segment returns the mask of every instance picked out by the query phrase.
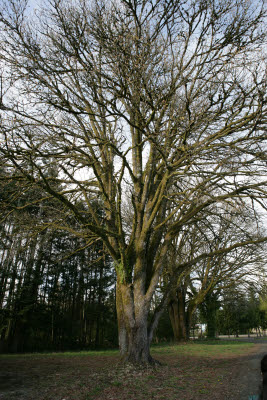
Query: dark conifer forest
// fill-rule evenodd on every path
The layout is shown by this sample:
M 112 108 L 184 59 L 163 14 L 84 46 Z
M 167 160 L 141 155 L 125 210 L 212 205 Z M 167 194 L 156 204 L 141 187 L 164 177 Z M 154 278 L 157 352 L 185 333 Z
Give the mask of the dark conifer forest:
M 33 205 L 35 197 L 42 195 L 38 190 L 31 190 L 16 198 L 15 187 L 8 181 L 1 189 L 1 209 L 6 218 L 1 225 L 0 316 L 1 351 L 10 352 L 54 350 L 112 347 L 117 345 L 117 336 L 115 304 L 115 277 L 110 257 L 103 251 L 103 243 L 99 241 L 89 244 L 72 233 L 56 229 L 51 223 L 57 213 L 57 224 L 63 216 L 62 209 L 57 209 L 55 201 L 46 201 L 41 205 Z M 68 222 L 72 227 L 73 233 L 78 227 L 70 217 Z M 24 207 L 28 202 L 32 205 Z

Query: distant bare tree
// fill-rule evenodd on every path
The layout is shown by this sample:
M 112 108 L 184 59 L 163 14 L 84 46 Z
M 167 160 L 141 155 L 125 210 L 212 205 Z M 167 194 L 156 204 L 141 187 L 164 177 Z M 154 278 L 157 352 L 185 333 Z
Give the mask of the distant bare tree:
M 235 207 L 211 207 L 203 218 L 178 237 L 169 253 L 168 262 L 165 268 L 165 280 L 174 282 L 173 287 L 169 294 L 168 301 L 168 310 L 174 334 L 175 340 L 188 340 L 193 316 L 199 306 L 207 302 L 207 298 L 219 298 L 223 291 L 228 288 L 243 286 L 244 290 L 247 285 L 264 279 L 264 262 L 266 251 L 265 243 L 257 243 L 260 235 L 264 236 L 254 223 L 254 215 L 236 204 Z M 208 322 L 213 322 L 215 315 L 207 315 Z
M 117 274 L 117 311 L 120 349 L 123 359 L 136 363 L 152 363 L 149 347 L 158 316 L 148 327 L 148 315 L 152 298 L 163 270 L 170 244 L 180 231 L 201 216 L 201 212 L 212 204 L 230 201 L 236 197 L 249 197 L 263 205 L 266 194 L 264 141 L 266 137 L 265 65 L 261 52 L 265 37 L 261 29 L 264 14 L 261 2 L 242 0 L 182 0 L 118 0 L 86 1 L 50 0 L 30 17 L 24 0 L 0 0 L 1 37 L 0 54 L 3 71 L 1 94 L 1 160 L 17 168 L 13 178 L 40 186 L 49 196 L 57 198 L 79 223 L 78 234 L 89 240 L 101 238 L 114 261 Z M 95 197 L 102 200 L 104 211 L 100 216 L 92 206 Z M 78 200 L 86 204 L 86 212 L 81 212 L 76 205 Z M 125 216 L 125 206 L 130 198 L 132 210 Z M 62 219 L 56 223 L 58 229 L 68 228 Z M 56 168 L 60 178 L 55 178 L 51 171 Z M 61 183 L 61 191 L 56 190 L 55 182 Z

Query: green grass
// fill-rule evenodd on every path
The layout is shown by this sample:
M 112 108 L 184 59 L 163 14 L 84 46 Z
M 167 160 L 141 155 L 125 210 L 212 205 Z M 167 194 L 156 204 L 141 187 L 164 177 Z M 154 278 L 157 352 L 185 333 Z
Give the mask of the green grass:
M 187 344 L 169 345 L 160 346 L 152 347 L 152 354 L 173 354 L 178 353 L 184 355 L 209 357 L 219 355 L 237 355 L 242 354 L 253 347 L 255 343 L 244 343 L 232 341 L 206 341 L 201 343 L 197 342 L 192 342 Z
M 231 341 L 216 340 L 212 341 L 197 341 L 184 344 L 160 344 L 152 346 L 151 351 L 152 355 L 162 354 L 169 355 L 178 353 L 183 355 L 200 356 L 205 356 L 207 357 L 217 355 L 228 355 L 233 354 L 238 355 L 243 353 L 254 346 L 254 343 Z M 0 358 L 20 358 L 27 357 L 25 358 L 46 357 L 87 357 L 110 356 L 115 356 L 119 354 L 118 350 L 111 349 L 113 350 L 85 351 L 72 351 L 60 352 L 34 353 L 12 354 L 1 354 Z
M 0 354 L 0 358 L 8 358 L 27 357 L 31 358 L 40 357 L 77 357 L 84 356 L 88 357 L 89 356 L 93 357 L 102 356 L 111 356 L 118 355 L 119 351 L 115 349 L 110 350 L 88 351 L 75 351 L 57 352 L 27 353 L 2 354 Z

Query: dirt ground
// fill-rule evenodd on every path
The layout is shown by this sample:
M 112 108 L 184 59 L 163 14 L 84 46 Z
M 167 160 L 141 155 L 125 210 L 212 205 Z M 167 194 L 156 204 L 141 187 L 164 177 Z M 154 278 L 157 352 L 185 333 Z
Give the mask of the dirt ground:
M 121 368 L 118 356 L 113 354 L 109 355 L 85 356 L 44 355 L 12 357 L 0 357 L 0 400 L 145 400 L 256 400 L 259 391 L 260 379 L 260 360 L 263 354 L 267 353 L 267 344 L 259 343 L 249 349 L 246 355 L 217 355 L 207 357 L 166 352 L 156 354 L 156 358 L 161 361 L 163 365 L 157 368 L 135 369 L 131 367 Z

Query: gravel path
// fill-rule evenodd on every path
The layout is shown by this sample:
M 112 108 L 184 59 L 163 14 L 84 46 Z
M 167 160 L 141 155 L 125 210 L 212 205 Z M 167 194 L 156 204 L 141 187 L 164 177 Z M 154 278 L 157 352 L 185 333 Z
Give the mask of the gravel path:
M 239 392 L 240 397 L 238 398 L 241 400 L 258 400 L 260 391 L 261 381 L 260 362 L 263 355 L 267 353 L 267 343 L 260 343 L 257 341 L 256 343 L 258 344 L 256 352 L 248 357 L 245 357 L 241 360 L 240 365 L 241 367 L 237 377 L 237 383 L 239 382 L 240 387 Z

